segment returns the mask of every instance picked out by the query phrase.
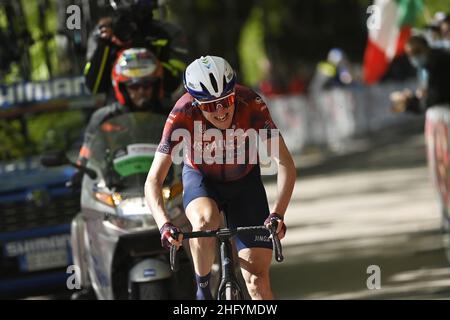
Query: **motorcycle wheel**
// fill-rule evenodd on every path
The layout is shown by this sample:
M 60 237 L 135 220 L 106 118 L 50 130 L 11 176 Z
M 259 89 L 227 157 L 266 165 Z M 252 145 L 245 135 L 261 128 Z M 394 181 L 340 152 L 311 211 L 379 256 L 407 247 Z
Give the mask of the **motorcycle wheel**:
M 135 285 L 138 295 L 138 300 L 168 300 L 169 298 L 167 281 L 163 280 L 158 280 L 160 281 L 148 282 L 136 283 Z

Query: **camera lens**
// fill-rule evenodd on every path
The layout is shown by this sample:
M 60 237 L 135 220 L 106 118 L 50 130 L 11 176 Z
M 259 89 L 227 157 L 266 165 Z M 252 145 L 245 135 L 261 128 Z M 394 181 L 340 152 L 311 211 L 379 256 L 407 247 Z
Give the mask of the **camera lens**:
M 113 24 L 113 32 L 116 37 L 122 41 L 128 41 L 132 39 L 133 35 L 136 31 L 137 29 L 137 25 L 132 19 L 129 12 L 125 12 L 121 14 L 115 20 Z

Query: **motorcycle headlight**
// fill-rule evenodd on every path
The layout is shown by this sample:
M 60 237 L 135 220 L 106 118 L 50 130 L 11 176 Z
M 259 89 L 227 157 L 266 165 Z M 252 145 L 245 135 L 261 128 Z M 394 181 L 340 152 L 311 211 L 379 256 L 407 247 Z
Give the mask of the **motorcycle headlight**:
M 182 193 L 183 189 L 183 187 L 182 183 L 179 182 L 169 187 L 165 187 L 162 189 L 162 193 L 164 201 L 168 201 L 173 199 L 175 198 Z
M 105 217 L 104 223 L 108 223 L 118 228 L 126 230 L 133 229 L 146 229 L 158 228 L 151 213 L 143 197 L 133 197 L 124 199 L 120 198 L 120 203 L 116 200 L 115 214 L 110 214 Z
M 121 195 L 118 193 L 107 193 L 99 191 L 94 191 L 94 198 L 102 203 L 114 208 L 115 207 L 121 203 L 122 199 Z
M 162 195 L 165 203 L 167 212 L 170 219 L 174 219 L 184 212 L 181 208 L 182 206 L 182 200 L 180 196 L 183 191 L 183 186 L 180 182 L 168 187 L 164 187 L 162 191 Z

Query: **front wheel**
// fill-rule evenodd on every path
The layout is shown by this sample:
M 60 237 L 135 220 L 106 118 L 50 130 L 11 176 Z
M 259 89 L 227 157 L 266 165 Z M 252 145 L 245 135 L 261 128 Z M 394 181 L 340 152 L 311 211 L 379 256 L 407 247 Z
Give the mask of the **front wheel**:
M 219 300 L 243 300 L 243 296 L 241 291 L 238 285 L 232 282 L 227 282 L 224 287 L 219 294 Z

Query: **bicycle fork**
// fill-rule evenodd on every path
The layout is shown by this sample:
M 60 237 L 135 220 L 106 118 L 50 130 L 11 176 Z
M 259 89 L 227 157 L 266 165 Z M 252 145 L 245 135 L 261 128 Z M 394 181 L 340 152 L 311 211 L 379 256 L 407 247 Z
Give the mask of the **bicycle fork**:
M 217 299 L 220 299 L 221 295 L 225 293 L 227 285 L 231 285 L 231 289 L 237 290 L 236 294 L 241 298 L 242 294 L 234 270 L 234 265 L 232 247 L 230 240 L 227 238 L 223 238 L 219 236 L 218 238 L 220 251 L 220 257 L 222 268 L 222 272 L 221 279 L 219 287 L 217 294 Z

